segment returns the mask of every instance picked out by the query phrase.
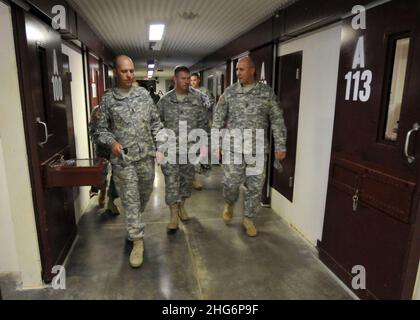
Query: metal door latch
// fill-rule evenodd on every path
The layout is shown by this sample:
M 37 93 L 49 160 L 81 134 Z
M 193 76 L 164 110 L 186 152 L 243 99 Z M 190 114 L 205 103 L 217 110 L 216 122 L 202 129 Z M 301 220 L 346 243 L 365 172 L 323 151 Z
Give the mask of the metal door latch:
M 353 212 L 356 212 L 358 208 L 359 198 L 359 190 L 357 189 L 355 194 L 352 198 L 353 202 Z
M 411 135 L 415 132 L 418 132 L 420 129 L 420 125 L 419 123 L 415 123 L 412 128 L 407 134 L 405 144 L 405 150 L 404 148 L 405 155 L 407 158 L 408 163 L 411 164 L 415 162 L 416 158 L 415 156 L 409 155 L 409 151 L 408 150 L 409 148 Z

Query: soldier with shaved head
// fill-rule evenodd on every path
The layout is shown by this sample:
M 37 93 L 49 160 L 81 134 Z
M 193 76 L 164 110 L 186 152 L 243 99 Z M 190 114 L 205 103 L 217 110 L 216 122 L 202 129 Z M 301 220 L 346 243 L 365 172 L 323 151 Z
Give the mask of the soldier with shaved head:
M 134 64 L 130 57 L 123 55 L 116 57 L 114 73 L 117 79 L 117 86 L 105 93 L 100 104 L 99 116 L 95 132 L 91 135 L 95 143 L 108 147 L 111 151 L 110 161 L 112 166 L 116 187 L 122 203 L 126 217 L 126 226 L 129 240 L 133 242 L 133 247 L 129 260 L 132 267 L 137 268 L 142 265 L 144 248 L 143 239 L 145 226 L 142 216 L 152 191 L 155 174 L 155 158 L 157 148 L 165 142 L 158 134 L 163 127 L 156 107 L 147 90 L 141 87 L 134 86 Z
M 260 206 L 262 189 L 265 178 L 264 170 L 259 174 L 247 175 L 248 169 L 255 168 L 255 163 L 248 163 L 244 160 L 240 163 L 234 162 L 235 155 L 243 159 L 261 156 L 266 160 L 266 154 L 270 152 L 267 137 L 269 126 L 271 126 L 274 138 L 275 158 L 282 161 L 286 155 L 286 137 L 287 133 L 283 117 L 283 112 L 272 89 L 268 85 L 255 81 L 256 68 L 253 61 L 249 56 L 239 60 L 236 69 L 238 82 L 227 88 L 217 104 L 213 119 L 213 128 L 220 129 L 224 128 L 241 132 L 243 137 L 246 131 L 252 132 L 251 147 L 246 148 L 246 142 L 239 150 L 233 146 L 233 141 L 223 144 L 220 153 L 226 157 L 228 152 L 230 161 L 223 164 L 224 172 L 223 192 L 226 203 L 222 215 L 225 223 L 231 222 L 233 216 L 234 206 L 238 199 L 240 185 L 245 184 L 245 196 L 243 218 L 243 226 L 247 235 L 253 237 L 258 234 L 253 220 L 257 215 Z M 256 134 L 263 131 L 262 139 Z M 258 151 L 260 146 L 262 151 Z

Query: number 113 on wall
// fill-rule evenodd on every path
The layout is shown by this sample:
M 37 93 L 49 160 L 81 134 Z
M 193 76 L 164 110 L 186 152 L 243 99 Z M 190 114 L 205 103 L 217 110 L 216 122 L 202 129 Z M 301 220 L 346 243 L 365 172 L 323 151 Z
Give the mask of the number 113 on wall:
M 345 100 L 349 101 L 352 91 L 353 86 L 353 93 L 352 100 L 355 101 L 367 102 L 370 98 L 371 94 L 371 86 L 373 75 L 371 70 L 366 70 L 364 71 L 354 71 L 356 72 L 351 71 L 346 74 L 345 78 L 347 82 Z

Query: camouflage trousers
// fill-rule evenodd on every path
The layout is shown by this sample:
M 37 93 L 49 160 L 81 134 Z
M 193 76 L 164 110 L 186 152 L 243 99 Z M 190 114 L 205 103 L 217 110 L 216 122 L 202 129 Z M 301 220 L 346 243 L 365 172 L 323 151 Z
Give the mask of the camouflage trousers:
M 108 199 L 109 198 L 113 200 L 118 198 L 119 197 L 116 189 L 114 179 L 114 175 L 112 169 L 113 168 L 110 168 L 109 162 L 107 162 L 106 167 L 106 168 L 103 173 L 104 185 L 100 187 L 101 192 L 107 192 Z M 111 170 L 109 185 L 108 184 L 108 180 L 109 170 Z
M 194 165 L 190 164 L 173 164 L 167 163 L 162 166 L 162 171 L 165 178 L 165 198 L 166 204 L 170 206 L 175 203 L 180 202 L 190 197 L 192 192 L 192 182 L 195 176 L 195 172 Z
M 245 188 L 244 201 L 244 216 L 250 218 L 256 217 L 258 212 L 261 207 L 261 202 L 262 190 L 265 179 L 265 169 L 263 173 L 258 175 L 246 175 L 246 169 L 254 166 L 244 162 L 241 164 L 234 164 L 233 160 L 228 164 L 223 164 L 224 173 L 223 188 L 223 195 L 226 203 L 233 206 L 237 201 L 239 197 L 241 184 L 243 184 Z M 233 154 L 230 158 L 233 159 Z
M 118 165 L 113 165 L 113 171 L 116 188 L 121 200 L 122 205 L 124 209 L 126 217 L 126 226 L 128 234 L 128 239 L 132 241 L 143 238 L 145 225 L 142 219 L 142 215 L 152 192 L 155 174 L 155 162 L 153 158 L 148 158 L 143 160 L 137 161 L 124 166 Z

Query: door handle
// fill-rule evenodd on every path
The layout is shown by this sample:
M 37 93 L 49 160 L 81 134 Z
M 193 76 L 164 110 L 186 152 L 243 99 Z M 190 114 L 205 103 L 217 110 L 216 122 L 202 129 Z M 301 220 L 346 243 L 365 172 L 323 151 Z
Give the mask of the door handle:
M 407 158 L 409 164 L 410 162 L 410 164 L 414 162 L 416 158 L 413 156 L 409 155 L 409 151 L 408 150 L 412 133 L 420 130 L 420 126 L 419 123 L 415 123 L 413 126 L 413 127 L 407 134 L 405 144 L 405 155 Z
M 45 136 L 45 140 L 42 142 L 38 142 L 38 145 L 41 147 L 47 143 L 50 135 L 48 133 L 48 128 L 46 124 L 46 123 L 41 121 L 40 117 L 37 117 L 36 119 L 36 123 L 39 124 L 41 124 L 44 128 Z

